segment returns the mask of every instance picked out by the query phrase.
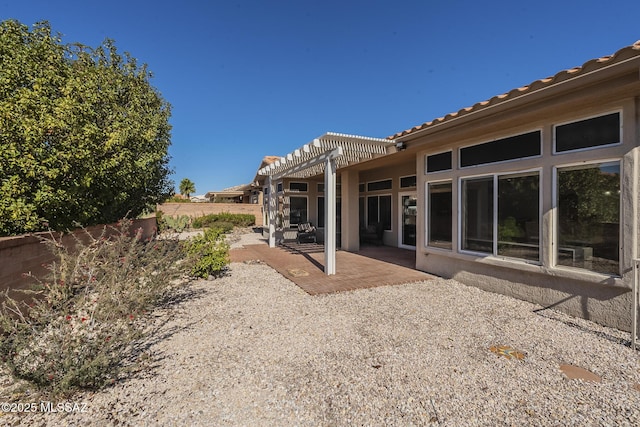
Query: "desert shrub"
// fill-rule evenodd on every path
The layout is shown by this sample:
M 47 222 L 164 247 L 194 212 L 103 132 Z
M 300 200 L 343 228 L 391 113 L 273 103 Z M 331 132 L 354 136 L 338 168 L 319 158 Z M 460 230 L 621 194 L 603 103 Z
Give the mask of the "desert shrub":
M 165 231 L 169 230 L 177 232 L 181 232 L 190 227 L 191 222 L 191 218 L 187 215 L 182 215 L 175 217 L 170 216 L 162 215 L 162 223 L 160 227 L 159 227 L 161 231 Z
M 195 277 L 206 278 L 210 276 L 216 276 L 221 274 L 229 263 L 229 246 L 224 237 L 224 231 L 220 228 L 215 227 L 206 229 L 201 235 L 190 238 L 185 244 L 191 270 L 191 275 Z
M 215 227 L 217 223 L 229 223 L 234 226 L 243 227 L 249 226 L 255 224 L 255 215 L 251 214 L 218 213 L 220 214 L 210 214 L 195 218 L 192 224 L 193 228 L 200 228 Z
M 141 241 L 141 229 L 132 236 L 129 232 L 131 221 L 123 219 L 118 227 L 105 227 L 97 238 L 86 232 L 73 236 L 75 245 L 63 245 L 62 236 L 48 238 L 43 241 L 55 255 L 55 261 L 47 266 L 48 273 L 43 278 L 33 277 L 36 286 L 28 292 L 34 297 L 20 302 L 6 294 L 0 310 L 0 327 L 4 333 L 0 340 L 0 357 L 15 377 L 30 381 L 41 389 L 54 395 L 67 395 L 78 389 L 97 389 L 115 380 L 123 367 L 122 362 L 132 350 L 134 341 L 143 335 L 145 313 L 170 295 L 174 288 L 184 282 L 186 264 L 182 246 L 177 239 Z
M 164 203 L 192 203 L 190 199 L 189 198 L 185 198 L 177 195 L 174 195 L 165 200 Z
M 213 223 L 211 227 L 219 229 L 222 233 L 227 233 L 231 232 L 234 228 L 234 224 L 233 224 L 229 222 L 222 221 L 218 221 L 214 223 Z

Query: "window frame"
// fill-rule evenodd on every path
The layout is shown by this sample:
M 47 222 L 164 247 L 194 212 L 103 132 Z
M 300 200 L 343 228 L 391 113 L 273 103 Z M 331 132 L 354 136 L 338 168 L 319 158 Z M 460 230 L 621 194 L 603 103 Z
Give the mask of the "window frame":
M 308 222 L 309 220 L 309 197 L 306 195 L 300 195 L 297 194 L 288 196 L 287 195 L 288 199 L 289 212 L 288 217 L 288 225 L 290 228 L 294 228 L 298 226 L 299 223 L 292 223 L 291 221 L 291 217 L 292 205 L 291 200 L 292 198 L 305 199 L 306 203 L 306 217 L 307 215 L 306 221 L 302 221 L 304 222 Z
M 297 181 L 290 181 L 288 187 L 288 191 L 292 193 L 306 193 L 308 192 L 308 188 L 309 186 L 307 182 Z M 293 184 L 302 184 L 304 185 L 306 189 L 305 190 L 297 189 L 292 189 L 291 186 Z
M 624 116 L 622 107 L 617 109 L 610 110 L 595 114 L 553 124 L 552 127 L 552 153 L 554 156 L 587 151 L 614 147 L 619 146 L 624 144 Z M 557 142 L 556 129 L 560 126 L 567 125 L 614 114 L 617 113 L 619 117 L 619 140 L 617 143 L 613 143 L 569 150 L 563 151 L 558 151 L 556 146 Z
M 417 174 L 411 174 L 409 175 L 400 176 L 399 178 L 399 182 L 400 190 L 408 189 L 412 189 L 417 188 Z M 402 180 L 405 178 L 413 178 L 411 177 L 415 178 L 415 184 L 410 186 L 403 186 L 402 184 Z
M 512 171 L 503 171 L 458 177 L 458 194 L 457 201 L 460 213 L 457 219 L 457 226 L 458 234 L 457 238 L 458 252 L 463 254 L 486 257 L 490 257 L 536 265 L 543 265 L 543 244 L 544 236 L 542 235 L 543 199 L 543 167 L 532 168 Z M 499 190 L 499 178 L 514 175 L 526 176 L 538 174 L 538 224 L 540 236 L 538 242 L 538 260 L 527 259 L 498 254 L 498 240 L 499 236 L 498 221 L 499 214 L 498 210 L 499 206 L 498 202 Z M 465 207 L 463 197 L 463 181 L 492 177 L 493 187 L 493 192 L 492 233 L 493 237 L 492 242 L 492 252 L 483 252 L 464 249 L 462 245 L 463 234 L 462 224 Z
M 551 268 L 568 271 L 578 271 L 582 273 L 588 274 L 605 276 L 615 278 L 621 278 L 623 266 L 623 252 L 622 247 L 624 243 L 622 232 L 624 227 L 623 220 L 624 163 L 624 159 L 620 157 L 609 157 L 581 162 L 562 163 L 553 165 L 552 172 L 552 208 L 553 214 L 552 219 L 553 223 L 552 244 L 553 249 L 551 255 Z M 560 169 L 581 168 L 585 168 L 592 167 L 596 165 L 603 165 L 617 163 L 619 167 L 620 188 L 619 207 L 618 251 L 618 273 L 614 274 L 601 272 L 578 267 L 569 266 L 558 264 L 558 250 L 560 242 L 559 230 L 558 181 L 558 173 Z
M 373 192 L 388 191 L 392 191 L 393 189 L 393 178 L 388 178 L 379 180 L 372 181 L 368 181 L 366 184 L 366 193 Z M 368 187 L 372 184 L 387 182 L 388 180 L 390 183 L 390 187 L 388 188 L 376 189 L 372 190 Z
M 378 222 L 380 222 L 380 197 L 389 197 L 390 203 L 389 202 L 390 209 L 389 216 L 390 214 L 389 229 L 385 228 L 384 231 L 392 232 L 394 228 L 393 227 L 393 193 L 385 193 L 383 194 L 374 194 L 365 196 L 365 205 L 367 210 L 365 219 L 366 221 L 365 226 L 368 226 L 370 222 L 369 219 L 370 212 L 369 211 L 369 198 L 378 198 L 378 213 L 377 211 Z
M 448 149 L 450 150 L 446 150 L 438 152 L 427 154 L 425 155 L 424 162 L 424 173 L 425 175 L 430 174 L 434 174 L 438 173 L 449 172 L 453 170 L 454 168 L 454 162 L 453 149 Z M 428 158 L 432 156 L 436 156 L 439 155 L 444 154 L 447 153 L 451 153 L 451 163 L 449 168 L 435 171 L 428 171 Z
M 454 251 L 454 240 L 453 238 L 455 229 L 454 216 L 455 206 L 453 197 L 454 189 L 454 180 L 450 178 L 451 179 L 447 179 L 425 182 L 425 231 L 424 229 L 425 235 L 424 246 L 426 248 L 450 252 Z M 445 184 L 450 183 L 452 196 L 451 205 L 451 223 L 450 223 L 452 235 L 451 244 L 451 248 L 446 248 L 430 245 L 431 227 L 431 216 L 430 193 L 431 185 Z
M 493 139 L 485 140 L 481 142 L 476 142 L 464 145 L 457 148 L 457 166 L 459 170 L 469 170 L 475 168 L 499 165 L 514 162 L 535 159 L 541 159 L 544 155 L 544 127 L 536 127 L 528 130 L 510 134 L 507 134 Z M 514 158 L 510 159 L 467 166 L 462 166 L 462 151 L 463 149 L 490 143 L 527 134 L 539 131 L 540 135 L 539 144 L 540 154 L 531 156 Z

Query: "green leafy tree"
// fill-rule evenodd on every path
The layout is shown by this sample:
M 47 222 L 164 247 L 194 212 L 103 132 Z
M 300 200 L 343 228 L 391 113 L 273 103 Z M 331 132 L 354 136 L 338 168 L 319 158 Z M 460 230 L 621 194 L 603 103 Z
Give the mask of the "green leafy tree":
M 136 216 L 169 196 L 173 185 L 169 178 L 170 106 L 150 83 L 151 73 L 128 54 L 119 55 L 113 41 L 107 40 L 96 49 L 79 44 L 63 44 L 60 35 L 53 35 L 47 22 L 36 23 L 30 28 L 14 20 L 0 21 L 0 236 L 46 229 L 67 229 L 79 222 L 85 225 L 114 222 L 127 215 Z
M 191 193 L 195 193 L 195 185 L 190 179 L 186 178 L 185 178 L 181 180 L 179 188 L 181 194 L 189 198 Z

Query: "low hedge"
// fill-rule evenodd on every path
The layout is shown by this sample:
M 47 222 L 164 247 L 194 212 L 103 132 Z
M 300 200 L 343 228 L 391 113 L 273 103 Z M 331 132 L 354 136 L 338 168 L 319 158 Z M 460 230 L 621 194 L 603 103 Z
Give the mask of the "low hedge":
M 255 215 L 251 214 L 237 214 L 224 212 L 217 214 L 211 214 L 196 218 L 193 219 L 191 226 L 194 228 L 204 228 L 217 227 L 226 228 L 228 223 L 233 226 L 244 227 L 250 226 L 255 224 Z

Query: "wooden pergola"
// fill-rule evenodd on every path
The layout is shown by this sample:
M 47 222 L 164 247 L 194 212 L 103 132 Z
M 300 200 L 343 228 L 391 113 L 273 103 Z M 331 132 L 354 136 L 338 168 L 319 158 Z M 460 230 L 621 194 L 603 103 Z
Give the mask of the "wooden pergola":
M 336 230 L 336 173 L 338 169 L 390 154 L 396 151 L 396 145 L 394 140 L 374 138 L 336 133 L 326 133 L 258 171 L 258 175 L 266 176 L 269 190 L 268 205 L 269 246 L 274 248 L 276 244 L 275 233 L 275 222 L 277 205 L 276 188 L 276 181 L 286 177 L 304 179 L 319 175 L 324 173 L 325 193 L 325 213 L 324 244 L 325 274 L 330 275 L 335 274 Z

